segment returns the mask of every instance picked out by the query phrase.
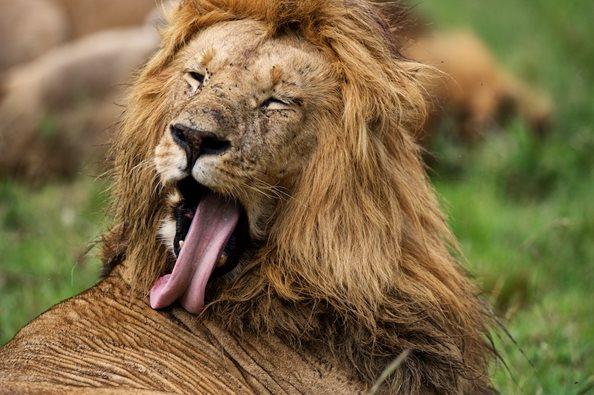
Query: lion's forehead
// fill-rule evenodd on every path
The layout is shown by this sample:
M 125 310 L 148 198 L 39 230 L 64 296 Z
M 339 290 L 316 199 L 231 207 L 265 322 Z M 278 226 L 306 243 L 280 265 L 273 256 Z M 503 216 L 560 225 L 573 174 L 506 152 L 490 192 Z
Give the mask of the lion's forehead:
M 241 20 L 243 21 L 222 22 L 209 27 L 198 33 L 189 43 L 185 52 L 189 62 L 193 62 L 203 63 L 206 57 L 212 57 L 212 65 L 227 63 L 232 59 L 236 59 L 242 57 L 247 59 L 252 52 L 259 46 L 266 33 L 264 25 L 260 22 L 249 20 Z M 214 53 L 209 53 L 209 51 L 214 51 Z
M 214 73 L 230 67 L 239 70 L 234 73 L 242 73 L 252 75 L 254 81 L 261 80 L 268 81 L 272 68 L 276 68 L 282 71 L 283 82 L 300 86 L 326 77 L 330 71 L 330 64 L 314 46 L 295 36 L 269 37 L 263 23 L 251 20 L 242 20 L 216 24 L 205 29 L 198 34 L 189 42 L 184 53 L 185 67 L 189 69 L 196 68 L 206 68 L 209 72 Z

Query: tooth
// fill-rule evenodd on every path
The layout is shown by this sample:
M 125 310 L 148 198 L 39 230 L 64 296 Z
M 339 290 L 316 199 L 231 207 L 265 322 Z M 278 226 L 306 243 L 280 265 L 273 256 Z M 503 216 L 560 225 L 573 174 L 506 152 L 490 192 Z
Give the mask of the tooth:
M 228 259 L 228 255 L 226 253 L 222 253 L 217 262 L 216 266 L 220 268 L 221 267 L 225 266 L 226 263 Z
M 179 243 L 179 247 L 182 248 L 183 248 L 184 242 L 184 240 L 180 240 Z

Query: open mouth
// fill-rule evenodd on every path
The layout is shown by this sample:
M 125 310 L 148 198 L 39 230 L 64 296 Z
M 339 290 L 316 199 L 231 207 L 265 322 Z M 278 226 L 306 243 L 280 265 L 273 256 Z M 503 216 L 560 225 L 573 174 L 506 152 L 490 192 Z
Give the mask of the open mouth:
M 245 211 L 238 202 L 230 198 L 222 196 L 199 184 L 191 176 L 179 181 L 177 187 L 182 197 L 181 201 L 174 209 L 176 228 L 173 250 L 177 258 L 172 273 L 159 278 L 155 283 L 150 293 L 150 304 L 155 309 L 160 309 L 179 301 L 184 308 L 191 313 L 200 313 L 205 305 L 206 289 L 215 279 L 226 275 L 236 269 L 242 255 L 250 241 L 248 220 Z

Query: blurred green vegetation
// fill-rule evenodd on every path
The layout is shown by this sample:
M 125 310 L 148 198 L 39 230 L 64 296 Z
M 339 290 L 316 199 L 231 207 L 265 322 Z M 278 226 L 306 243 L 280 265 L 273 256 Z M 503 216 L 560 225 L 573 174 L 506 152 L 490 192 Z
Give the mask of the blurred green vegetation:
M 504 132 L 491 135 L 478 146 L 466 147 L 452 142 L 446 129 L 434 150 L 438 160 L 431 172 L 448 211 L 454 231 L 460 240 L 470 268 L 492 301 L 517 345 L 502 333 L 497 344 L 509 368 L 509 373 L 500 363 L 494 371 L 494 378 L 501 393 L 585 394 L 594 391 L 594 304 L 591 299 L 594 295 L 594 133 L 594 4 L 591 0 L 534 0 L 522 2 L 515 0 L 421 0 L 419 6 L 439 28 L 467 27 L 478 33 L 496 53 L 499 61 L 522 79 L 551 94 L 556 110 L 556 118 L 552 132 L 543 139 L 530 133 L 522 123 L 517 121 L 507 126 Z
M 503 132 L 490 135 L 485 141 L 471 147 L 452 142 L 446 129 L 433 149 L 438 160 L 430 172 L 461 242 L 470 268 L 494 305 L 517 345 L 502 332 L 495 339 L 508 368 L 499 363 L 493 370 L 493 376 L 500 393 L 584 394 L 594 391 L 594 304 L 590 298 L 594 296 L 594 107 L 594 3 L 590 0 L 533 0 L 525 2 L 514 0 L 419 0 L 418 8 L 440 27 L 470 27 L 486 40 L 503 64 L 521 78 L 551 93 L 556 107 L 555 127 L 544 140 L 531 134 L 520 121 L 513 122 Z M 0 344 L 6 342 L 20 327 L 53 304 L 86 288 L 96 282 L 99 266 L 92 253 L 84 254 L 103 228 L 106 185 L 81 176 L 77 182 L 36 188 L 0 181 Z
M 104 215 L 103 208 L 106 197 L 102 192 L 106 186 L 82 176 L 80 181 L 67 184 L 58 183 L 40 188 L 28 187 L 5 181 L 0 182 L 0 345 L 9 340 L 21 326 L 56 303 L 84 290 L 97 281 L 100 267 L 91 250 L 99 235 Z

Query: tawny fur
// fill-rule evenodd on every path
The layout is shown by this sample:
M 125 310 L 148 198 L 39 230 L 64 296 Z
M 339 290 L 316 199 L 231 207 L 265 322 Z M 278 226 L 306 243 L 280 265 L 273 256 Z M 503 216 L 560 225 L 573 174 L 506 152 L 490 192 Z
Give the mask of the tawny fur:
M 73 39 L 103 30 L 116 28 L 137 26 L 142 24 L 147 16 L 161 1 L 157 0 L 50 0 L 64 11 L 67 16 L 70 35 Z
M 412 352 L 386 385 L 386 389 L 403 393 L 475 393 L 489 390 L 488 364 L 493 351 L 487 339 L 490 313 L 456 259 L 457 245 L 444 220 L 420 159 L 420 150 L 413 137 L 423 121 L 426 111 L 421 82 L 425 67 L 403 59 L 389 43 L 389 21 L 368 1 L 310 0 L 186 0 L 163 33 L 162 48 L 150 62 L 135 85 L 125 122 L 114 144 L 116 229 L 105 236 L 105 259 L 108 269 L 124 259 L 143 263 L 133 268 L 136 287 L 146 291 L 169 267 L 172 258 L 157 236 L 165 213 L 165 194 L 152 165 L 152 155 L 172 114 L 164 98 L 176 73 L 174 57 L 199 30 L 224 21 L 250 18 L 265 23 L 271 37 L 291 30 L 327 55 L 341 81 L 339 110 L 320 132 L 318 146 L 309 165 L 295 181 L 288 200 L 281 200 L 268 236 L 242 275 L 223 290 L 205 313 L 234 331 L 270 332 L 295 345 L 319 345 L 337 354 L 351 371 L 371 384 L 388 364 L 405 350 Z
M 460 136 L 463 141 L 473 142 L 494 128 L 505 126 L 505 122 L 517 114 L 536 135 L 543 135 L 550 126 L 552 115 L 552 105 L 549 98 L 529 87 L 510 74 L 499 65 L 486 45 L 473 34 L 465 31 L 447 31 L 445 32 L 419 34 L 404 50 L 406 56 L 439 70 L 432 79 L 424 84 L 430 108 L 428 120 L 422 131 L 422 139 L 429 139 L 435 135 L 435 129 L 445 117 L 451 117 L 455 123 L 451 129 Z
M 0 72 L 3 72 L 16 65 L 33 60 L 50 49 L 66 41 L 69 33 L 66 16 L 62 9 L 48 0 L 0 0 Z
M 34 60 L 48 51 L 61 45 L 68 41 L 103 30 L 142 25 L 156 5 L 160 8 L 168 4 L 167 0 L 125 0 L 0 0 L 0 71 L 5 71 L 12 67 Z
M 158 45 L 158 34 L 151 26 L 137 28 L 106 31 L 85 37 L 50 51 L 34 61 L 14 69 L 4 77 L 4 92 L 0 96 L 0 174 L 38 180 L 43 179 L 50 175 L 74 175 L 79 173 L 82 166 L 92 161 L 98 162 L 103 160 L 106 142 L 112 135 L 111 131 L 123 111 L 125 83 L 156 49 Z

